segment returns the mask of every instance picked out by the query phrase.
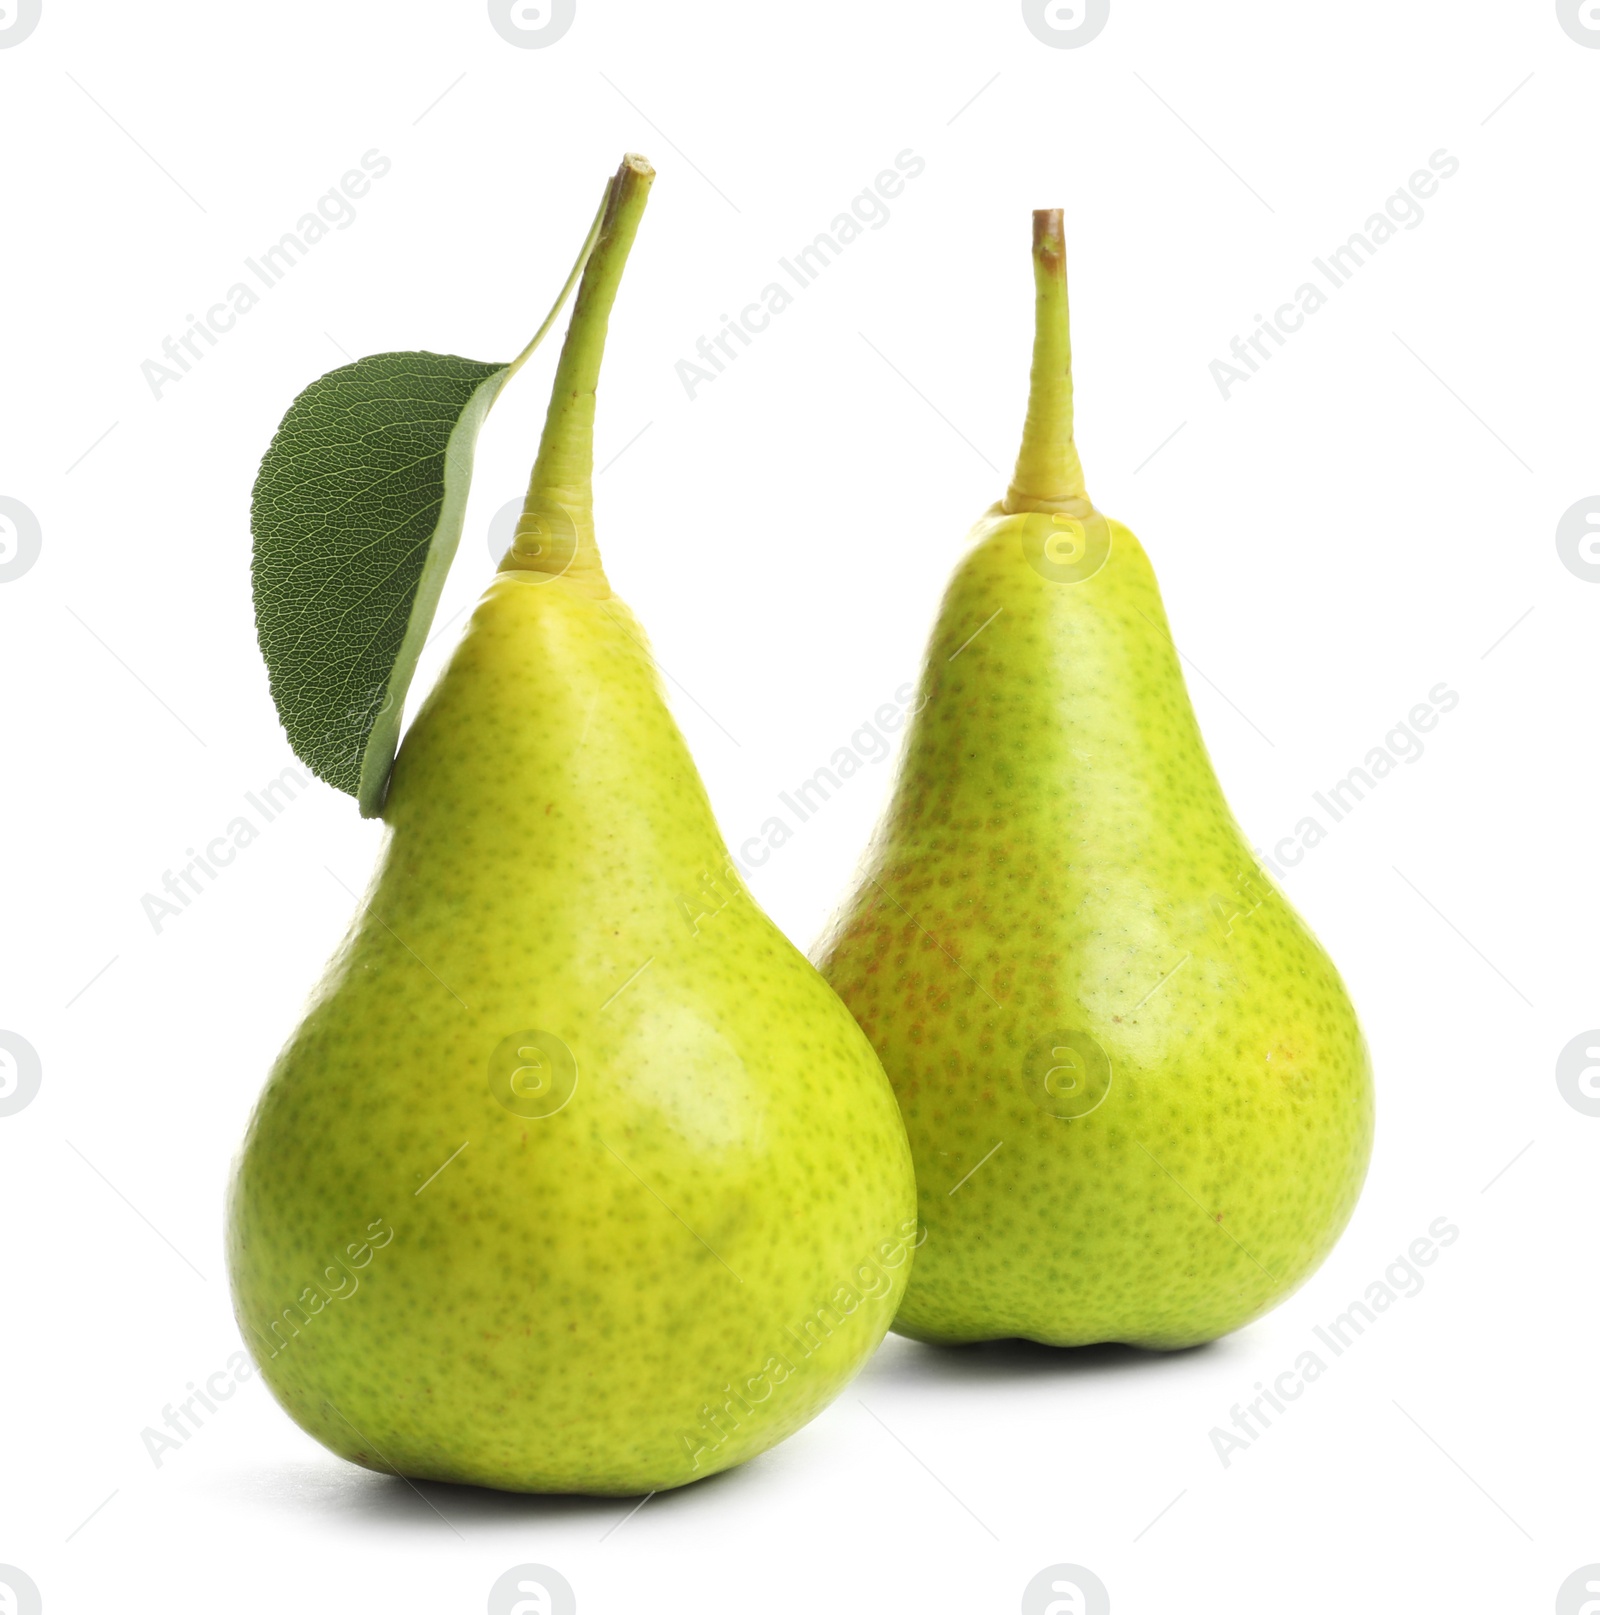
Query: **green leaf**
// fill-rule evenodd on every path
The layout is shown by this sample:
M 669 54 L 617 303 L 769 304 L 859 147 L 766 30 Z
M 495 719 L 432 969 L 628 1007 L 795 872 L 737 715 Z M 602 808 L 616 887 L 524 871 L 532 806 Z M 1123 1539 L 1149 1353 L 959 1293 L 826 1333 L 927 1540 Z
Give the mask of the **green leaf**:
M 253 595 L 258 638 L 277 710 L 294 751 L 321 779 L 357 797 L 362 816 L 376 817 L 383 807 L 407 692 L 461 534 L 478 432 L 499 393 L 538 347 L 577 284 L 599 236 L 616 178 L 608 183 L 579 256 L 544 322 L 514 361 L 497 364 L 423 352 L 369 356 L 323 376 L 295 398 L 266 452 L 252 493 Z
M 258 637 L 279 715 L 295 753 L 327 783 L 357 796 L 364 817 L 381 811 L 407 691 L 461 533 L 478 433 L 512 366 L 419 352 L 383 354 L 358 360 L 315 381 L 291 404 L 263 460 L 252 498 L 253 592 Z

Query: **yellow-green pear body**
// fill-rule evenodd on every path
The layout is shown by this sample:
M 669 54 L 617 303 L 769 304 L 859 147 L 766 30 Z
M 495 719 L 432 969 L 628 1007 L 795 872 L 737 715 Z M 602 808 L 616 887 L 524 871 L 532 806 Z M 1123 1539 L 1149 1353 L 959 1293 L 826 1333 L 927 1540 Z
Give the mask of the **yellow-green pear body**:
M 271 1390 L 297 1421 L 332 1450 L 377 1470 L 519 1490 L 630 1494 L 671 1487 L 725 1468 L 773 1445 L 824 1408 L 880 1342 L 901 1297 L 916 1238 L 912 1170 L 896 1103 L 869 1044 L 823 980 L 756 907 L 728 856 L 636 621 L 604 588 L 514 569 L 496 577 L 399 752 L 384 815 L 389 827 L 379 869 L 349 934 L 268 1081 L 235 1172 L 228 1236 L 237 1315 Z
M 819 947 L 818 962 L 880 1052 L 910 1134 L 926 1234 L 895 1329 L 926 1341 L 957 1342 L 1016 1336 L 1067 1346 L 1108 1340 L 1177 1348 L 1231 1331 L 1281 1300 L 1323 1260 L 1352 1212 L 1371 1150 L 1373 1099 L 1367 1048 L 1336 968 L 1259 863 L 1224 800 L 1196 722 L 1151 566 L 1133 533 L 1077 501 L 1078 518 L 997 506 L 979 523 L 942 604 L 891 804 L 869 851 L 860 884 Z

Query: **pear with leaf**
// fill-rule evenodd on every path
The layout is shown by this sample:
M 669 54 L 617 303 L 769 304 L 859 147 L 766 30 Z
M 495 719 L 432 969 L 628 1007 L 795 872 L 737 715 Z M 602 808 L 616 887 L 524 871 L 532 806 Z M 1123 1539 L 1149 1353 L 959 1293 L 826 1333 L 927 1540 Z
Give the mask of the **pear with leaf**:
M 1154 574 L 1140 540 L 1090 502 L 1073 436 L 1073 394 L 1061 212 L 1034 214 L 1035 344 L 1023 444 L 1007 494 L 979 520 L 942 603 L 891 803 L 866 857 L 861 881 L 819 946 L 818 961 L 881 1054 L 909 1129 L 926 1234 L 895 1329 L 928 1342 L 966 1342 L 1016 1336 L 1064 1346 L 1115 1340 L 1150 1347 L 1191 1346 L 1235 1329 L 1282 1300 L 1325 1258 L 1353 1210 L 1371 1151 L 1374 1100 L 1367 1047 L 1335 966 L 1253 855 L 1223 796 L 1196 722 Z
M 387 825 L 379 867 L 348 934 L 268 1080 L 235 1171 L 228 1254 L 238 1318 L 270 1388 L 296 1421 L 333 1451 L 375 1470 L 517 1490 L 627 1494 L 672 1487 L 736 1464 L 774 1445 L 822 1410 L 880 1343 L 901 1297 L 915 1244 L 914 1187 L 904 1131 L 881 1066 L 842 1003 L 756 906 L 729 858 L 638 622 L 612 591 L 596 548 L 590 488 L 596 391 L 609 314 L 654 172 L 630 157 L 613 180 L 592 239 L 517 537 L 388 769 L 398 707 L 458 531 L 473 433 L 511 369 L 433 355 L 387 355 L 326 378 L 295 404 L 264 467 L 256 499 L 258 613 L 280 707 L 314 767 L 360 793 Z M 395 567 L 410 580 L 397 602 L 381 593 Z M 323 619 L 327 584 L 348 615 Z

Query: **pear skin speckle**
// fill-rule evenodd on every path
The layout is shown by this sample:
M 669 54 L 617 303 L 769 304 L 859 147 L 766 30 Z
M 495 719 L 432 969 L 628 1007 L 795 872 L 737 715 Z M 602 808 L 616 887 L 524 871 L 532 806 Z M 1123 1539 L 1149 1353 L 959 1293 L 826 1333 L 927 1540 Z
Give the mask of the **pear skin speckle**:
M 845 1007 L 753 902 L 728 856 L 637 623 L 619 601 L 541 574 L 509 571 L 496 578 L 400 750 L 385 811 L 389 831 L 377 876 L 305 1017 L 272 1071 L 236 1168 L 229 1214 L 229 1259 L 237 1317 L 270 1389 L 291 1415 L 330 1449 L 375 1470 L 517 1490 L 632 1495 L 679 1485 L 748 1459 L 802 1426 L 833 1398 L 879 1344 L 901 1299 L 915 1241 L 915 1192 L 904 1130 L 879 1062 Z
M 980 522 L 941 608 L 891 804 L 867 856 L 862 881 L 819 945 L 817 960 L 884 1060 L 910 1136 L 925 1237 L 894 1329 L 925 1341 L 960 1342 L 1017 1336 L 1065 1346 L 1112 1340 L 1169 1349 L 1211 1340 L 1257 1317 L 1297 1288 L 1327 1255 L 1353 1210 L 1372 1148 L 1373 1096 L 1368 1050 L 1336 968 L 1257 861 L 1228 808 L 1201 739 L 1152 570 L 1136 537 L 1113 520 L 1096 571 L 1063 582 L 1029 542 L 1030 520 L 997 507 Z

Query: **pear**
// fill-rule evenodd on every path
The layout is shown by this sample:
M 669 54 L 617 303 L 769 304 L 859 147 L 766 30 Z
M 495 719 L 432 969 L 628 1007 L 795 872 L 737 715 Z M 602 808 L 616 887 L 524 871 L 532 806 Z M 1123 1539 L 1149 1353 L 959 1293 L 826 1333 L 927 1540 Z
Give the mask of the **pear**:
M 1259 863 L 1226 804 L 1198 728 L 1150 563 L 1134 534 L 1090 503 L 1074 441 L 1065 259 L 1059 209 L 1034 214 L 1036 334 L 1023 445 L 1007 495 L 980 518 L 943 601 L 890 804 L 869 848 L 858 888 L 830 924 L 815 956 L 882 1056 L 910 1135 L 925 1235 L 895 1330 L 930 1343 L 1024 1337 L 1061 1346 L 1111 1341 L 1155 1348 L 1187 1347 L 1237 1328 L 1286 1297 L 1325 1257 L 1352 1213 L 1371 1152 L 1373 1101 L 1368 1050 L 1335 967 Z
M 387 827 L 378 871 L 302 1022 L 272 1070 L 235 1169 L 229 1212 L 229 1260 L 237 1317 L 270 1389 L 291 1416 L 333 1452 L 379 1471 L 521 1491 L 632 1494 L 676 1486 L 751 1458 L 805 1424 L 839 1392 L 883 1338 L 903 1290 L 915 1240 L 914 1175 L 894 1098 L 871 1047 L 823 979 L 756 906 L 728 855 L 638 622 L 611 591 L 596 550 L 590 489 L 595 392 L 609 312 L 654 171 L 633 157 L 621 169 L 580 290 L 517 537 L 400 748 L 382 815 Z

